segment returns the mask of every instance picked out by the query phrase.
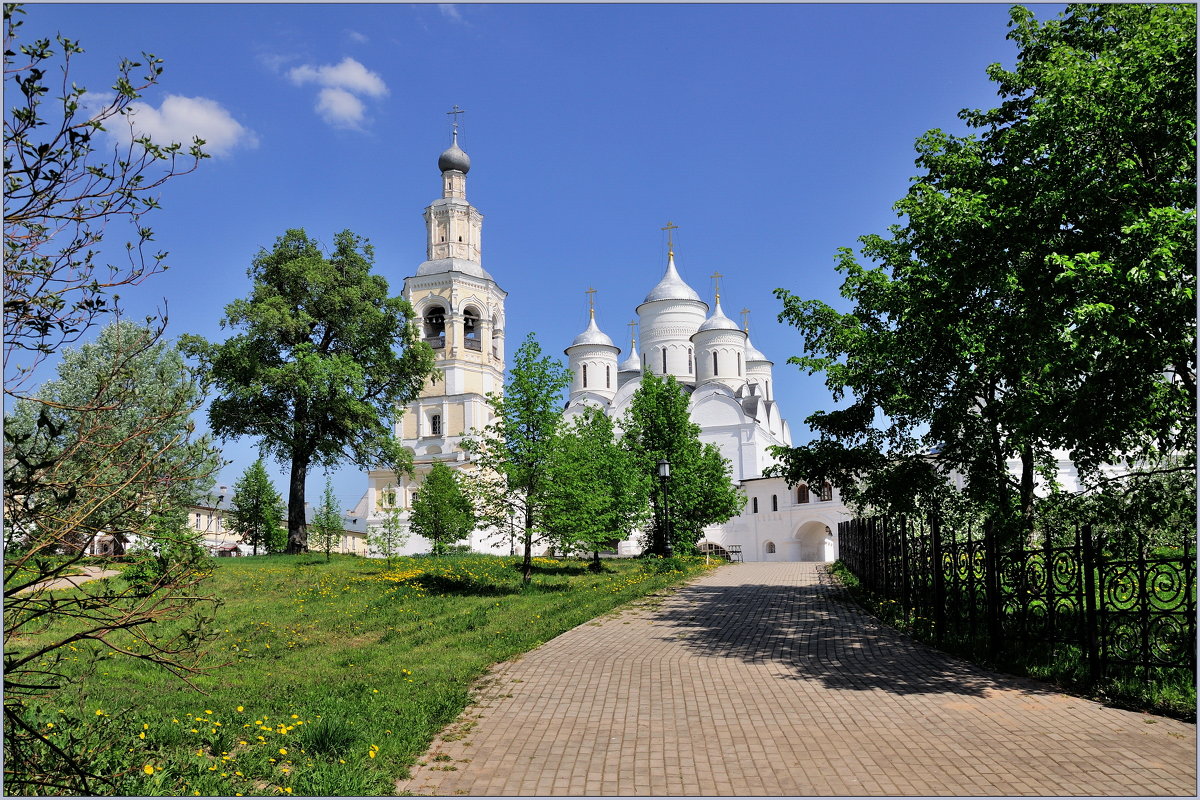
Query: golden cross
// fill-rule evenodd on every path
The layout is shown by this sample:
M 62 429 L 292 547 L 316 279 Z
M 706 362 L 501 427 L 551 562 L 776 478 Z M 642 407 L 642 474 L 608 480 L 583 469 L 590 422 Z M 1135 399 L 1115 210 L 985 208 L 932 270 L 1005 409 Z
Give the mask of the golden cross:
M 589 305 L 589 312 L 590 316 L 594 316 L 594 295 L 597 290 L 591 287 L 584 292 L 588 295 Z
M 630 327 L 631 347 L 635 340 L 635 331 L 638 324 L 637 321 L 632 321 L 627 325 Z
M 719 284 L 719 279 L 725 276 L 718 272 L 714 272 L 710 277 L 715 280 L 715 293 L 717 302 L 719 302 L 720 297 Z
M 668 249 L 670 254 L 673 254 L 672 232 L 680 227 L 669 221 L 668 221 L 667 225 L 660 229 L 668 232 Z
M 748 334 L 748 322 L 750 313 L 750 309 L 744 307 L 740 312 L 742 316 L 743 326 L 743 330 Z
M 456 135 L 459 123 L 458 116 L 466 112 L 455 104 L 447 114 L 453 116 L 452 127 L 453 125 L 453 131 Z

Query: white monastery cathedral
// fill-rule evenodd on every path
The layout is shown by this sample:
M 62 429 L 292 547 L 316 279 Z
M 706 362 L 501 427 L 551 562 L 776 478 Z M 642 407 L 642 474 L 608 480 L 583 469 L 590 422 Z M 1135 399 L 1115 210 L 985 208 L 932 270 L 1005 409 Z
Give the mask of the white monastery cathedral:
M 593 308 L 586 328 L 565 350 L 573 377 L 565 412 L 567 419 L 589 406 L 599 407 L 619 422 L 646 369 L 656 375 L 672 375 L 690 396 L 690 416 L 701 428 L 700 440 L 715 444 L 732 466 L 732 477 L 749 498 L 741 515 L 705 530 L 700 546 L 718 553 L 740 552 L 745 561 L 831 561 L 837 558 L 836 524 L 851 517 L 833 486 L 789 487 L 782 478 L 763 478 L 763 470 L 773 463 L 767 448 L 791 443 L 790 431 L 773 396 L 772 362 L 752 345 L 747 332 L 722 312 L 719 291 L 711 308 L 680 276 L 670 242 L 665 270 L 636 310 L 638 321 L 626 356 L 597 325 Z M 472 468 L 460 442 L 493 419 L 485 394 L 503 389 L 506 293 L 481 264 L 482 215 L 465 198 L 470 159 L 458 145 L 456 125 L 451 146 L 438 157 L 443 193 L 425 211 L 427 258 L 404 283 L 402 294 L 413 305 L 443 378 L 429 383 L 397 419 L 396 434 L 413 454 L 414 476 L 401 476 L 380 468 L 368 473 L 368 488 L 353 515 L 371 525 L 379 524 L 382 511 L 397 506 L 408 509 L 414 492 L 432 465 L 440 461 L 458 470 Z M 510 539 L 493 531 L 476 531 L 468 541 L 474 551 L 510 553 Z M 429 544 L 414 534 L 405 547 L 406 552 L 427 552 Z M 619 544 L 619 554 L 640 553 L 643 544 L 632 539 Z

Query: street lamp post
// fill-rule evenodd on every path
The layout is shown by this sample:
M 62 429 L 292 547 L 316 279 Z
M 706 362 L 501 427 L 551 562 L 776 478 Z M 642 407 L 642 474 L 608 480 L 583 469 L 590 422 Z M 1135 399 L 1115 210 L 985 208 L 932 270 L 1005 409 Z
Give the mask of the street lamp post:
M 660 528 L 659 534 L 661 543 L 658 549 L 659 554 L 669 557 L 672 555 L 672 547 L 670 539 L 670 521 L 668 484 L 670 476 L 670 462 L 665 458 L 661 458 L 657 465 L 657 473 L 662 484 L 663 496 L 663 524 Z

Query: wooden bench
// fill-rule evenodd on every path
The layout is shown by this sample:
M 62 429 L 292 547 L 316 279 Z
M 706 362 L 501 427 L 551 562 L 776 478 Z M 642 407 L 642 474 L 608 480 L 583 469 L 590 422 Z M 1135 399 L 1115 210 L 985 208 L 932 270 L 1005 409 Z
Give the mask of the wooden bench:
M 731 562 L 735 561 L 739 562 L 743 562 L 742 546 L 738 544 L 725 545 L 725 549 Z

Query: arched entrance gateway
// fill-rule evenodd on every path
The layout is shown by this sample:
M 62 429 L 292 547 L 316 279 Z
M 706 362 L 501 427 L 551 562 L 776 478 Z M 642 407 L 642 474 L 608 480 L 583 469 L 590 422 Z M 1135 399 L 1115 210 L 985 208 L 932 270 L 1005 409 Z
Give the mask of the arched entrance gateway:
M 798 551 L 796 560 L 803 561 L 812 561 L 829 562 L 835 559 L 833 534 L 831 528 L 823 522 L 817 521 L 810 521 L 801 525 L 794 535 Z

